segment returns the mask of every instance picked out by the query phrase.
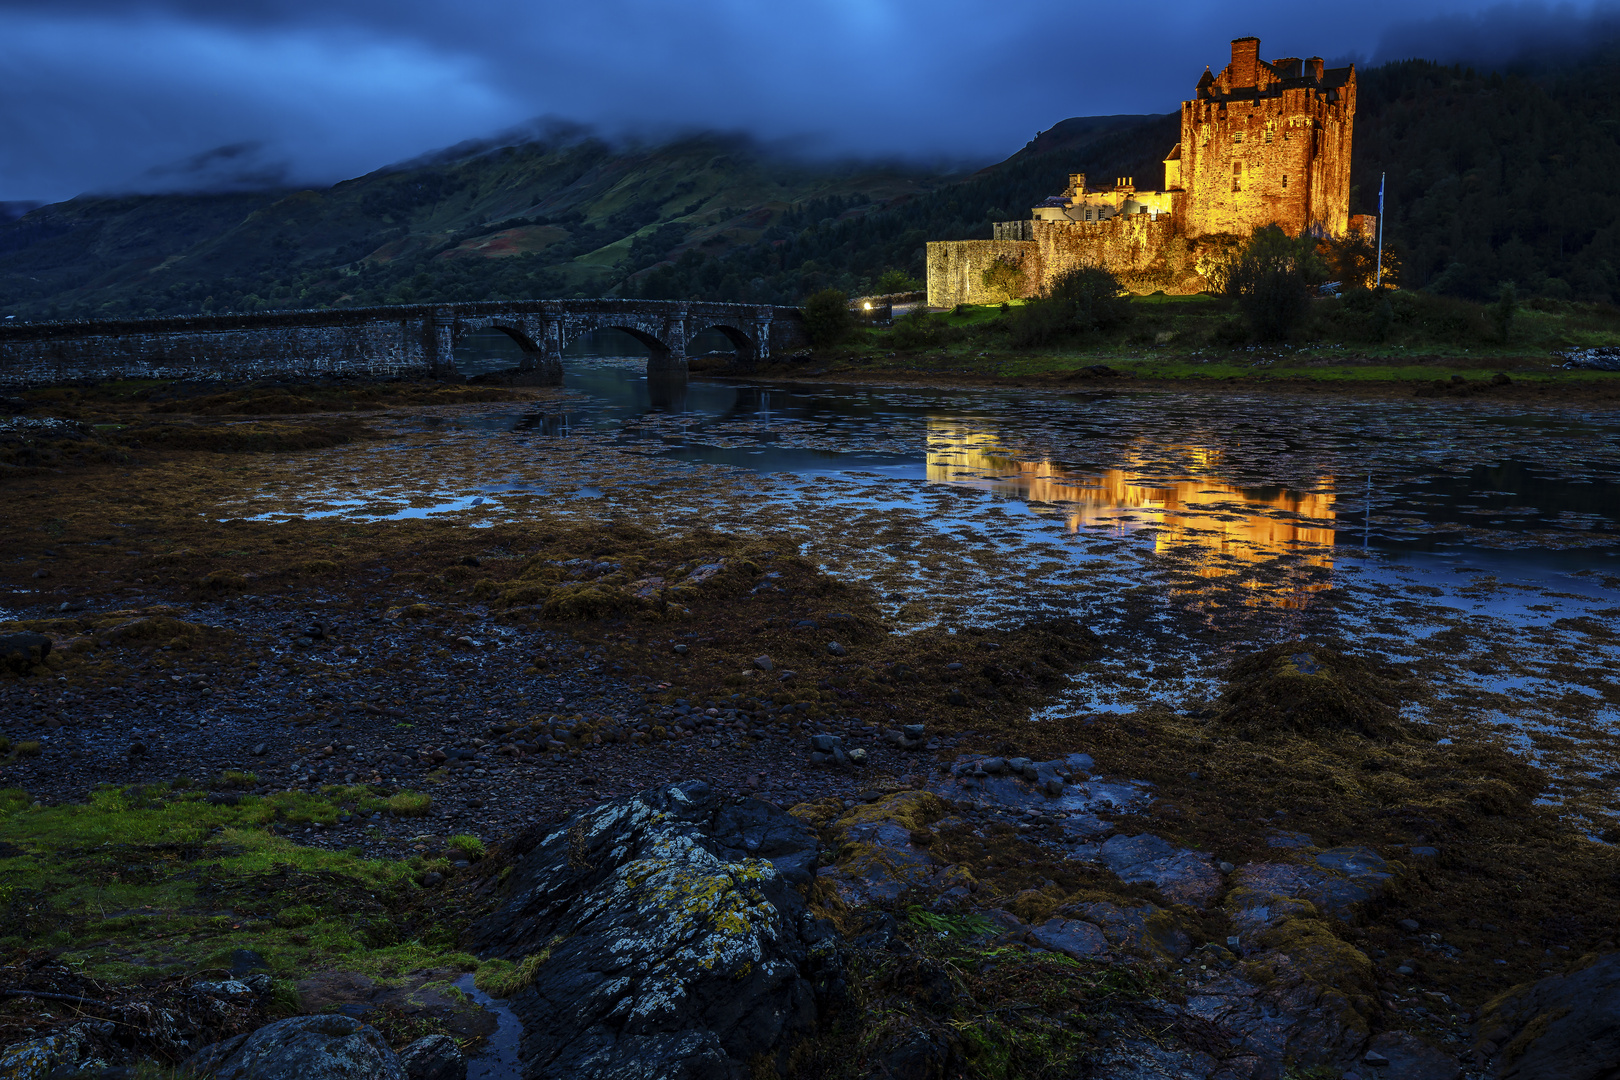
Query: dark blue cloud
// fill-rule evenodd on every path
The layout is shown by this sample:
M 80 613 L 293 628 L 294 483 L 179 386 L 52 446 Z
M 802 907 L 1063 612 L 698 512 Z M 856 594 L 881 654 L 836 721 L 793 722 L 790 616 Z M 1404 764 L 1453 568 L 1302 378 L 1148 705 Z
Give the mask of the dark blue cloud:
M 741 130 L 826 153 L 994 159 L 1065 116 L 1172 110 L 1208 65 L 1219 69 L 1234 36 L 1260 34 L 1265 55 L 1392 56 L 1432 38 L 1448 49 L 1497 47 L 1519 21 L 1456 16 L 1455 0 L 1365 0 L 1350 19 L 1342 7 L 1275 0 L 1214 4 L 1180 0 L 1149 8 L 969 0 L 498 0 L 0 0 L 0 199 L 65 198 L 86 190 L 164 190 L 269 183 L 323 184 L 546 115 L 649 138 L 701 126 Z M 1592 9 L 1537 9 L 1547 22 L 1580 23 Z

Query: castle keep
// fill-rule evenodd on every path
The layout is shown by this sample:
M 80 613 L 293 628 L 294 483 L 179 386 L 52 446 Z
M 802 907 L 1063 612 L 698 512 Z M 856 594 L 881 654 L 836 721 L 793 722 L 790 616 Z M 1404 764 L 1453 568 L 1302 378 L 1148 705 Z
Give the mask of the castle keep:
M 1023 269 L 1023 294 L 1036 295 L 1053 279 L 1076 266 L 1097 265 L 1111 270 L 1134 292 L 1197 293 L 1208 287 L 1204 274 L 1216 260 L 1263 225 L 1276 224 L 1292 235 L 1307 231 L 1327 237 L 1371 229 L 1372 220 L 1349 216 L 1349 170 L 1356 91 L 1355 67 L 1327 69 L 1321 58 L 1260 60 L 1258 37 L 1233 40 L 1230 64 L 1215 76 L 1206 69 L 1191 100 L 1182 102 L 1180 140 L 1164 159 L 1164 190 L 1138 192 L 1131 177 L 1116 178 L 1111 187 L 1089 188 L 1085 174 L 1072 174 L 1067 190 L 1034 208 L 1028 220 L 994 223 L 992 240 L 930 242 L 927 251 L 928 303 L 935 307 L 1000 301 L 982 283 L 983 270 L 998 260 L 1015 262 Z

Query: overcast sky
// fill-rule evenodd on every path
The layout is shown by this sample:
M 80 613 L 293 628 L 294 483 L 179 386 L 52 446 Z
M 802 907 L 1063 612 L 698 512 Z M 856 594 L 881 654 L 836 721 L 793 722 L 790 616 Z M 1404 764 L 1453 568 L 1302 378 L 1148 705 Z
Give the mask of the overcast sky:
M 720 128 L 797 141 L 811 152 L 998 160 L 1053 123 L 1068 116 L 1169 111 L 1189 93 L 1205 66 L 1222 67 L 1233 36 L 1260 35 L 1263 56 L 1494 58 L 1529 40 L 1580 42 L 1591 38 L 1592 5 L 1492 7 L 1446 0 L 1366 0 L 1350 8 L 1307 0 L 1172 0 L 1145 6 L 1017 0 L 121 0 L 0 0 L 0 200 L 61 200 L 82 193 L 284 183 L 325 184 L 467 139 L 489 136 L 545 115 L 655 137 L 682 128 Z

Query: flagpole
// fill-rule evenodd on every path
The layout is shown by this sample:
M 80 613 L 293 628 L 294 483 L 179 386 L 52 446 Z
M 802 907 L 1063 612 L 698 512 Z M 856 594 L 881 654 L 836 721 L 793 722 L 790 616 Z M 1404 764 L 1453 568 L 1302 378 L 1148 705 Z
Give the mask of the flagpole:
M 1384 232 L 1385 198 L 1385 174 L 1381 172 L 1379 202 L 1378 206 L 1377 249 L 1375 280 L 1375 290 L 1381 289 L 1382 238 Z

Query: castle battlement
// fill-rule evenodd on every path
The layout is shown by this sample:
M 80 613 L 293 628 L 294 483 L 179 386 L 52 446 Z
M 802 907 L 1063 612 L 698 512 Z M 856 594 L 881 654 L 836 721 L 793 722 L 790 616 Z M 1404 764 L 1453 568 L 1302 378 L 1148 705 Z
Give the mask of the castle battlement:
M 1326 68 L 1321 57 L 1261 60 L 1258 37 L 1234 39 L 1229 64 L 1216 75 L 1207 69 L 1181 110 L 1181 138 L 1165 157 L 1162 190 L 1138 190 L 1132 177 L 1115 177 L 1111 186 L 1091 187 L 1084 173 L 1071 174 L 1066 190 L 1033 207 L 1027 220 L 994 223 L 992 241 L 931 242 L 928 246 L 929 305 L 992 302 L 977 275 L 994 260 L 1017 260 L 1025 267 L 1025 292 L 1038 294 L 1055 274 L 1076 265 L 1101 265 L 1117 273 L 1132 289 L 1195 293 L 1205 288 L 1198 251 L 1205 245 L 1249 236 L 1257 229 L 1274 223 L 1292 235 L 1342 236 L 1350 232 L 1349 177 L 1356 85 L 1355 67 Z

